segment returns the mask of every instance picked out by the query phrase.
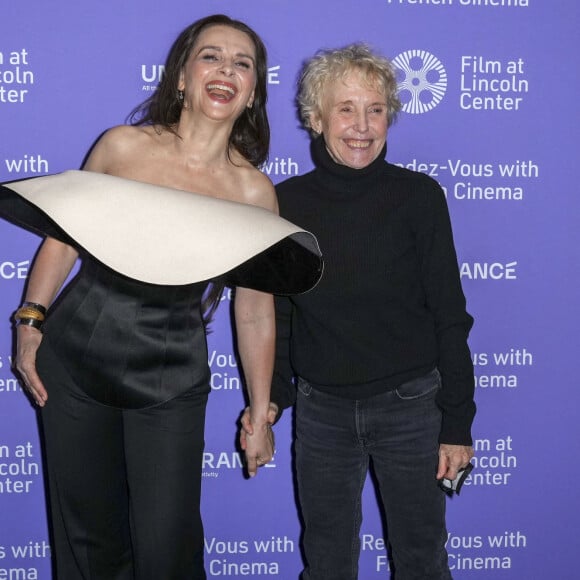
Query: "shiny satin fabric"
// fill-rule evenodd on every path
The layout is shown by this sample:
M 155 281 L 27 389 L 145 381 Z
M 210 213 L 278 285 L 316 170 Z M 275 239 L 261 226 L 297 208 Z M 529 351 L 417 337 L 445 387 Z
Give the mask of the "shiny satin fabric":
M 202 295 L 207 287 L 206 283 L 170 287 L 142 283 L 122 276 L 90 259 L 85 259 L 80 272 L 49 312 L 44 329 L 44 338 L 51 350 L 64 362 L 69 373 L 77 385 L 90 397 L 105 405 L 128 409 L 144 408 L 165 402 L 192 388 L 200 393 L 209 392 L 209 373 L 205 331 L 201 308 Z

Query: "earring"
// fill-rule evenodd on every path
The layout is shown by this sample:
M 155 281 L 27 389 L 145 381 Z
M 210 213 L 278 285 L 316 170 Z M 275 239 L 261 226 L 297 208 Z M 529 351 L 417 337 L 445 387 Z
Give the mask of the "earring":
M 180 90 L 177 90 L 177 95 L 176 93 L 177 99 L 180 103 L 183 103 L 184 99 L 184 91 Z

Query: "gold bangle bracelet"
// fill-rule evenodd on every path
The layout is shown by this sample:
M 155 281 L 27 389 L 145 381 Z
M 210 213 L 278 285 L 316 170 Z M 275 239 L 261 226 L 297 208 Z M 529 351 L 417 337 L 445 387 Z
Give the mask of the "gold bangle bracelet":
M 37 320 L 41 322 L 44 321 L 45 317 L 43 313 L 35 308 L 30 306 L 23 306 L 17 310 L 14 316 L 16 320 L 19 320 L 25 318 L 33 319 Z
M 21 306 L 22 307 L 31 307 L 42 313 L 42 314 L 46 316 L 47 312 L 47 308 L 43 305 L 38 303 L 28 301 L 24 301 Z

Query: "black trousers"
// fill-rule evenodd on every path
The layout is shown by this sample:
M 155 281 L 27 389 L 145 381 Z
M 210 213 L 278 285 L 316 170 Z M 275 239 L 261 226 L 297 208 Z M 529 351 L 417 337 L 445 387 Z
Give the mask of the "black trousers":
M 44 343 L 38 351 L 37 367 L 48 391 L 48 401 L 41 413 L 50 498 L 50 516 L 52 528 L 52 553 L 56 562 L 56 580 L 202 580 L 206 578 L 203 565 L 204 539 L 200 511 L 201 474 L 207 393 L 189 392 L 159 406 L 142 410 L 126 410 L 107 407 L 92 400 L 72 381 L 66 369 Z

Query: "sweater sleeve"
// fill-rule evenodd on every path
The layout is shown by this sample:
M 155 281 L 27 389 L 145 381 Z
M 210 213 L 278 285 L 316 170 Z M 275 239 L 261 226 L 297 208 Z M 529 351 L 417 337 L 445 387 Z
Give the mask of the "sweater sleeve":
M 461 285 L 458 265 L 447 204 L 441 186 L 427 177 L 420 198 L 420 208 L 417 226 L 417 245 L 426 304 L 434 320 L 438 349 L 438 367 L 442 380 L 442 387 L 438 394 L 437 401 L 443 413 L 442 424 L 439 441 L 447 444 L 472 445 L 471 428 L 475 414 L 473 365 L 467 337 L 473 324 L 473 319 L 466 310 L 466 301 Z
M 296 388 L 292 378 L 294 374 L 291 363 L 290 356 L 291 322 L 293 305 L 289 298 L 280 296 L 275 296 L 276 318 L 276 346 L 275 361 L 271 394 L 271 401 L 275 403 L 279 409 L 279 417 L 283 409 L 293 405 L 296 398 Z

